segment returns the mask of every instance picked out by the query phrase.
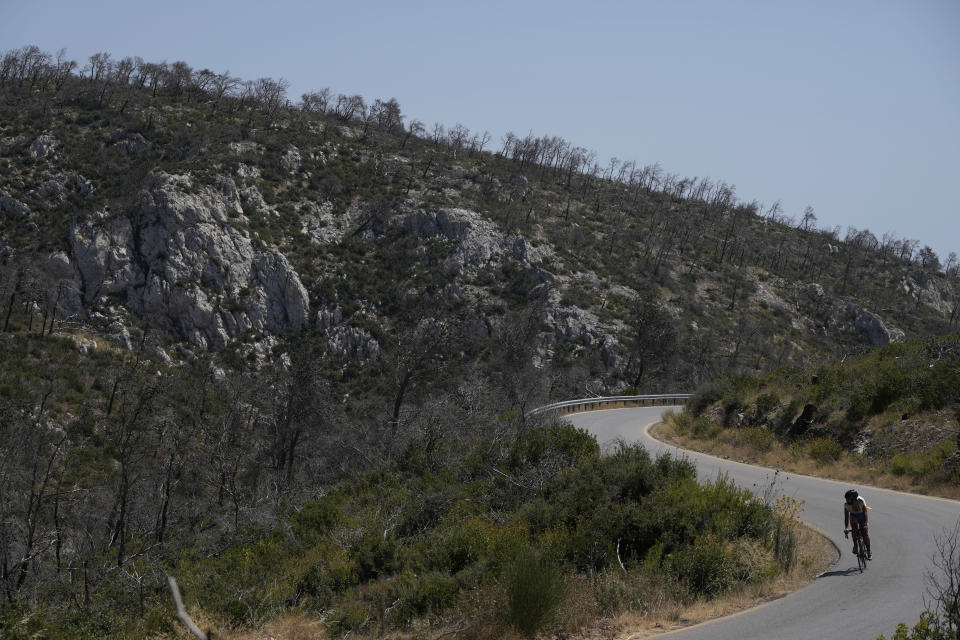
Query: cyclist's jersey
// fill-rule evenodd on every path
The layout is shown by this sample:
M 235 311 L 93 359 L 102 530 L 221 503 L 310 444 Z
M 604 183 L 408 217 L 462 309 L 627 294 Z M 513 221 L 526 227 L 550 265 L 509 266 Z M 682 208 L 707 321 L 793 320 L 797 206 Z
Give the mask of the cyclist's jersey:
M 858 496 L 857 500 L 852 505 L 844 500 L 844 509 L 846 513 L 849 513 L 851 520 L 861 525 L 865 523 L 866 512 L 868 508 L 863 498 Z

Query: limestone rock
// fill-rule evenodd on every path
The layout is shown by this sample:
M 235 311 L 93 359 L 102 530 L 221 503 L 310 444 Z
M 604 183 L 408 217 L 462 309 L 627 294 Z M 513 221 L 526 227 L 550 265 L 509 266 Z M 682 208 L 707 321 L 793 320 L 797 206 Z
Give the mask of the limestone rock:
M 360 328 L 348 326 L 337 326 L 332 328 L 328 334 L 328 352 L 334 356 L 345 356 L 364 364 L 377 358 L 380 352 L 380 345 L 368 332 Z
M 112 148 L 121 153 L 128 156 L 136 155 L 148 151 L 152 148 L 152 144 L 139 133 L 129 133 L 123 135 L 122 139 L 112 145 Z
M 4 191 L 0 189 L 0 214 L 16 218 L 27 218 L 30 214 L 30 210 L 27 205 L 14 198 Z
M 339 224 L 333 213 L 333 204 L 328 202 L 319 203 L 304 201 L 296 207 L 300 217 L 301 231 L 309 237 L 316 244 L 323 245 L 335 242 L 342 238 L 347 229 L 347 225 L 342 220 Z
M 273 215 L 277 214 L 275 208 L 267 204 L 262 194 L 256 186 L 250 185 L 240 190 L 239 193 L 242 202 L 256 211 L 263 214 Z
M 158 173 L 147 178 L 150 182 L 133 211 L 119 215 L 100 214 L 93 219 L 73 226 L 70 235 L 72 258 L 81 280 L 84 302 L 89 305 L 102 303 L 106 295 L 118 295 L 129 310 L 158 317 L 165 326 L 203 347 L 222 347 L 230 338 L 246 331 L 267 334 L 300 330 L 308 324 L 309 298 L 298 276 L 283 255 L 273 248 L 255 249 L 249 237 L 229 224 L 230 213 L 240 207 L 235 190 L 221 180 L 218 187 L 193 188 L 189 178 Z
M 66 191 L 63 184 L 54 179 L 50 179 L 43 182 L 37 189 L 38 193 L 55 206 L 63 202 Z
M 521 236 L 508 236 L 502 233 L 493 222 L 485 219 L 475 212 L 459 208 L 449 208 L 431 212 L 416 210 L 400 218 L 400 222 L 406 230 L 419 236 L 440 235 L 457 243 L 455 250 L 444 262 L 443 269 L 449 273 L 472 271 L 499 260 L 504 256 L 511 256 L 524 263 L 537 264 L 553 252 L 548 248 L 534 248 Z
M 920 303 L 932 308 L 947 316 L 951 314 L 957 299 L 960 295 L 960 291 L 954 291 L 949 280 L 941 274 L 933 274 L 920 270 L 916 270 L 904 278 L 902 285 L 903 290 Z
M 229 143 L 228 148 L 234 154 L 240 156 L 259 156 L 263 154 L 264 150 L 263 146 L 253 141 L 237 141 Z
M 339 306 L 332 309 L 322 309 L 317 312 L 316 325 L 318 328 L 327 329 L 342 322 L 343 318 L 342 310 Z
M 281 158 L 280 162 L 282 167 L 289 172 L 294 172 L 299 168 L 302 162 L 302 157 L 301 153 L 297 147 L 291 146 Z
M 30 146 L 30 153 L 33 158 L 46 158 L 52 156 L 59 142 L 55 137 L 49 134 L 43 134 L 36 139 Z
M 904 333 L 898 329 L 888 329 L 879 316 L 854 304 L 849 304 L 846 310 L 848 318 L 852 321 L 854 329 L 864 335 L 870 344 L 876 346 L 885 346 L 890 343 L 904 339 Z
M 74 178 L 76 188 L 80 194 L 87 198 L 91 197 L 94 191 L 94 188 L 91 182 L 85 177 L 78 173 Z
M 261 175 L 260 169 L 255 166 L 251 166 L 240 162 L 237 169 L 238 176 L 245 180 L 250 179 L 258 179 Z

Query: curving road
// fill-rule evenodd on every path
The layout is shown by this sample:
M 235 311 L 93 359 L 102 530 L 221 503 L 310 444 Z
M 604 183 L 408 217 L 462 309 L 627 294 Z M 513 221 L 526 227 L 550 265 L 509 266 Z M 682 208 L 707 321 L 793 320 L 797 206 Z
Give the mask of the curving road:
M 843 538 L 843 493 L 849 487 L 843 483 L 781 472 L 778 483 L 783 493 L 806 501 L 801 519 L 824 531 L 842 552 L 837 563 L 808 586 L 784 598 L 730 616 L 658 636 L 676 640 L 744 640 L 756 638 L 787 640 L 818 640 L 826 638 L 874 640 L 881 634 L 891 637 L 898 623 L 915 624 L 923 607 L 924 584 L 923 573 L 929 568 L 934 536 L 954 526 L 960 514 L 960 502 L 866 487 L 857 487 L 870 506 L 871 539 L 874 560 L 863 574 L 857 570 L 850 543 Z M 659 419 L 664 407 L 596 411 L 570 415 L 570 422 L 595 434 L 603 447 L 619 439 L 642 442 L 652 453 L 679 452 L 696 462 L 700 479 L 709 479 L 724 471 L 742 487 L 761 490 L 769 484 L 773 474 L 771 470 L 677 449 L 652 439 L 644 428 Z

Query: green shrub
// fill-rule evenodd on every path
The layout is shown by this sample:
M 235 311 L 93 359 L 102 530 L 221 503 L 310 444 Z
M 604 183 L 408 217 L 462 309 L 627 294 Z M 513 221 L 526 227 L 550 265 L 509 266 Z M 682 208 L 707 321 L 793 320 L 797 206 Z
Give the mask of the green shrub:
M 437 615 L 454 602 L 459 593 L 460 587 L 456 580 L 448 574 L 437 572 L 429 572 L 418 576 L 406 571 L 391 588 L 390 599 L 393 603 L 390 615 L 391 620 L 398 624 L 405 625 L 416 617 L 432 614 Z
M 822 464 L 838 461 L 843 452 L 843 448 L 841 444 L 831 438 L 819 438 L 810 442 L 806 448 L 807 454 L 816 461 Z
M 723 411 L 723 426 L 728 428 L 741 411 L 743 411 L 744 403 L 742 396 L 736 395 L 729 395 L 724 397 L 721 404 Z
M 507 620 L 522 633 L 531 637 L 535 634 L 554 618 L 565 595 L 566 590 L 562 574 L 558 568 L 544 558 L 538 556 L 532 548 L 525 547 L 517 553 L 504 575 L 504 584 L 507 599 L 506 616 Z
M 772 411 L 779 403 L 779 397 L 774 393 L 764 393 L 757 397 L 755 403 L 755 411 L 758 418 Z
M 674 428 L 679 435 L 686 435 L 689 431 L 694 419 L 692 415 L 688 412 L 684 411 L 677 414 L 673 414 L 672 419 Z
M 325 607 L 333 603 L 337 596 L 358 583 L 355 564 L 344 557 L 342 550 L 339 555 L 334 555 L 325 559 L 323 564 L 314 565 L 305 571 L 296 584 L 296 592 L 310 598 L 317 607 Z
M 714 422 L 704 417 L 698 417 L 692 424 L 690 430 L 692 437 L 699 439 L 711 439 L 716 438 L 722 430 L 720 426 L 715 424 Z
M 327 633 L 332 636 L 340 636 L 352 631 L 360 631 L 373 617 L 373 612 L 368 604 L 360 602 L 349 602 L 329 612 L 325 624 Z
M 290 518 L 291 529 L 298 539 L 310 541 L 327 532 L 340 521 L 342 517 L 339 508 L 333 499 L 327 497 L 306 503 L 301 509 Z
M 699 417 L 711 404 L 721 399 L 722 395 L 720 389 L 711 385 L 697 390 L 687 402 L 686 407 L 689 412 L 695 417 Z
M 748 428 L 737 429 L 729 431 L 726 437 L 729 442 L 737 446 L 746 446 L 760 452 L 769 451 L 772 447 L 775 440 L 774 434 L 768 429 L 761 427 L 746 427 Z
M 361 538 L 351 549 L 351 559 L 355 562 L 357 579 L 362 582 L 393 573 L 400 567 L 399 550 L 397 541 L 391 537 L 385 537 L 377 532 L 373 532 Z
M 736 581 L 734 573 L 735 563 L 723 546 L 722 542 L 712 535 L 700 537 L 693 546 L 686 548 L 675 554 L 671 560 L 672 567 L 678 578 L 685 582 L 692 595 L 697 596 L 715 597 L 728 591 Z
M 896 475 L 908 475 L 917 480 L 937 473 L 942 470 L 945 462 L 956 450 L 956 443 L 952 441 L 945 441 L 925 451 L 912 454 L 904 454 L 898 453 L 893 456 L 890 464 L 892 473 Z

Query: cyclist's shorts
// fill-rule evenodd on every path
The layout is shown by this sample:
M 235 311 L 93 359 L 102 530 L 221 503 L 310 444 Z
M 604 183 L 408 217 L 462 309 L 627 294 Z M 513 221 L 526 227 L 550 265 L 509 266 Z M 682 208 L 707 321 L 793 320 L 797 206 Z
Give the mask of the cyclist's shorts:
M 852 521 L 854 521 L 858 524 L 862 526 L 865 521 L 865 513 L 861 512 L 851 512 L 850 514 Z

